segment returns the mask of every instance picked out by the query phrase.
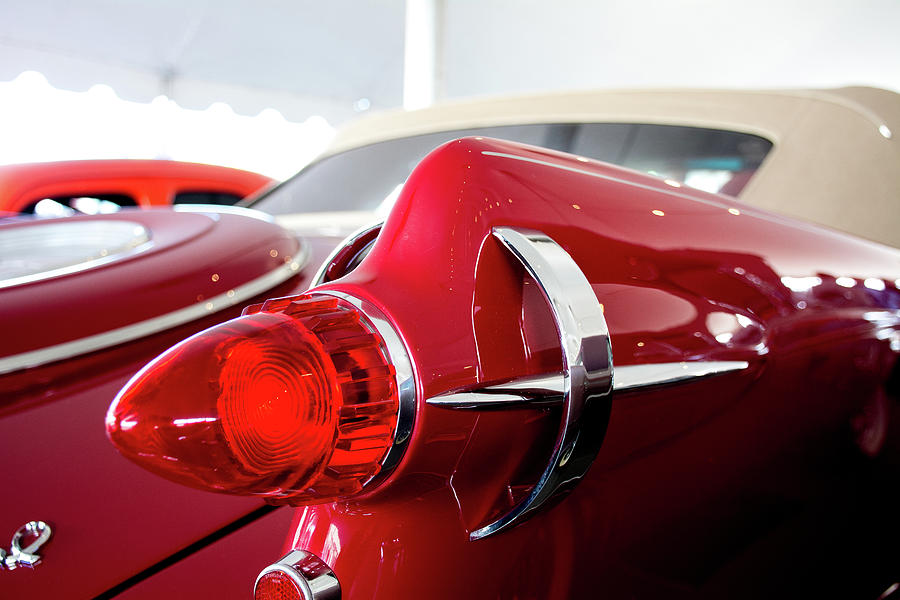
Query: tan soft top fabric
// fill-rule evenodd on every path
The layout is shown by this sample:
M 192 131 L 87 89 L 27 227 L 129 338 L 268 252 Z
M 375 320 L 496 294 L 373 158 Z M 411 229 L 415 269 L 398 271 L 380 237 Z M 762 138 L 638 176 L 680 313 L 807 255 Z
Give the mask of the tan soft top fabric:
M 445 104 L 417 111 L 393 111 L 361 119 L 340 130 L 326 154 L 390 139 L 447 130 L 523 123 L 626 122 L 683 125 L 739 131 L 761 135 L 775 144 L 762 166 L 741 194 L 742 202 L 825 225 L 895 247 L 900 245 L 900 95 L 885 90 L 857 87 L 828 90 L 785 90 L 763 91 L 712 90 L 658 90 L 577 92 L 513 97 L 502 97 Z

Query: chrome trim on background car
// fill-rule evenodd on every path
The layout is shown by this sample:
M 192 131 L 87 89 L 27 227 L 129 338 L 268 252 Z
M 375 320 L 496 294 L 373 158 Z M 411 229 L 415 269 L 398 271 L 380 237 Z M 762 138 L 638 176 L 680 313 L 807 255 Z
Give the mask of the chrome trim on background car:
M 301 592 L 303 600 L 340 600 L 341 596 L 340 584 L 335 574 L 327 564 L 315 554 L 301 550 L 293 550 L 278 561 L 263 569 L 258 576 L 254 585 L 254 596 L 261 579 L 268 574 L 275 572 L 280 572 L 288 576 Z
M 521 264 L 538 285 L 551 310 L 558 332 L 563 357 L 563 418 L 553 450 L 544 472 L 528 496 L 510 511 L 496 520 L 470 533 L 470 540 L 481 539 L 518 524 L 540 508 L 552 497 L 569 489 L 584 476 L 594 459 L 602 441 L 609 415 L 609 398 L 612 389 L 613 365 L 608 330 L 602 309 L 587 279 L 573 259 L 559 244 L 543 233 L 507 227 L 493 228 L 493 235 Z
M 382 470 L 364 485 L 375 484 L 388 474 L 399 462 L 410 441 L 416 415 L 417 395 L 413 366 L 404 342 L 385 314 L 376 306 L 369 301 L 355 297 L 347 293 L 331 290 L 311 290 L 310 295 L 323 295 L 335 297 L 350 304 L 366 317 L 383 341 L 387 351 L 387 360 L 394 367 L 399 403 L 397 425 L 392 446 L 381 463 Z
M 0 358 L 0 375 L 22 369 L 34 367 L 100 350 L 163 331 L 244 302 L 280 284 L 297 274 L 309 259 L 309 251 L 302 245 L 300 252 L 291 262 L 285 263 L 257 278 L 218 295 L 166 314 L 99 334 L 27 352 Z
M 560 374 L 549 374 L 543 376 L 523 378 L 470 391 L 447 394 L 427 399 L 428 404 L 444 408 L 459 409 L 506 409 L 560 404 L 563 400 L 564 376 Z M 693 381 L 748 368 L 748 361 L 698 361 L 694 362 L 654 363 L 636 365 L 616 366 L 612 391 L 624 391 Z

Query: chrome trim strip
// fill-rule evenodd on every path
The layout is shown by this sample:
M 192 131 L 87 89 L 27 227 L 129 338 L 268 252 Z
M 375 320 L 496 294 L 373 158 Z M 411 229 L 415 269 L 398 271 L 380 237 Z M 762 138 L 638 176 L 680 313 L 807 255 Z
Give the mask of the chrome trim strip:
M 340 291 L 330 290 L 311 290 L 310 295 L 325 295 L 338 298 L 352 305 L 367 318 L 383 341 L 387 351 L 387 358 L 395 370 L 395 378 L 399 399 L 398 419 L 393 444 L 381 464 L 381 471 L 363 485 L 376 485 L 399 463 L 410 441 L 415 421 L 417 402 L 417 393 L 413 365 L 405 344 L 402 338 L 383 312 L 371 302 Z
M 315 274 L 309 286 L 314 287 L 325 283 L 324 279 L 328 268 L 342 250 L 354 243 L 358 239 L 369 233 L 375 229 L 379 229 L 384 226 L 384 221 L 382 220 L 375 223 L 363 226 L 359 228 L 342 240 L 332 252 L 328 256 Z
M 452 393 L 427 399 L 427 404 L 444 408 L 486 410 L 545 406 L 558 404 L 563 401 L 563 374 L 552 374 L 531 378 L 524 378 L 467 392 Z M 695 361 L 690 362 L 662 363 L 616 366 L 613 390 L 619 392 L 644 388 L 684 383 L 748 368 L 750 364 L 746 361 Z
M 301 252 L 290 263 L 286 263 L 259 277 L 224 293 L 208 299 L 163 315 L 99 334 L 11 356 L 0 358 L 0 375 L 73 357 L 103 349 L 160 332 L 241 303 L 270 289 L 296 275 L 309 259 L 309 251 L 305 246 L 301 246 Z
M 565 384 L 565 377 L 561 372 L 542 376 L 518 379 L 501 384 L 477 389 L 472 391 L 451 393 L 427 399 L 426 404 L 443 408 L 458 409 L 507 409 L 561 404 L 563 400 Z M 615 367 L 617 377 L 619 367 Z
M 313 553 L 301 550 L 293 550 L 276 562 L 263 569 L 258 576 L 254 584 L 254 597 L 260 581 L 265 575 L 277 571 L 285 574 L 296 584 L 302 595 L 303 600 L 341 600 L 341 590 L 339 581 L 332 570 L 323 560 Z
M 621 391 L 686 382 L 746 369 L 750 366 L 748 361 L 687 361 L 675 363 L 661 363 L 621 366 L 616 368 L 616 376 L 617 380 L 614 386 L 614 390 Z
M 518 259 L 537 284 L 550 307 L 557 328 L 563 356 L 563 417 L 551 457 L 541 477 L 527 498 L 497 520 L 470 533 L 471 541 L 484 538 L 521 522 L 555 495 L 570 488 L 583 477 L 599 450 L 609 417 L 609 397 L 612 389 L 613 367 L 608 331 L 602 309 L 587 279 L 570 255 L 552 239 L 540 232 L 499 226 L 491 232 L 513 256 Z

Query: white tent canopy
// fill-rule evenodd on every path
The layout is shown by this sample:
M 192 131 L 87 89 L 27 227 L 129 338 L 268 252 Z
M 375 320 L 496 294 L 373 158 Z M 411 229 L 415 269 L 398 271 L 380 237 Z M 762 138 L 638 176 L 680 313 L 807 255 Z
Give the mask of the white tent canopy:
M 900 14 L 898 0 L 756 0 L 681 0 L 663 3 L 657 0 L 366 0 L 218 0 L 0 0 L 0 83 L 29 70 L 41 72 L 57 88 L 83 91 L 95 84 L 107 84 L 123 99 L 147 102 L 163 94 L 185 109 L 206 109 L 212 102 L 225 102 L 241 115 L 255 115 L 270 106 L 294 123 L 319 114 L 334 126 L 363 110 L 424 105 L 432 101 L 471 95 L 584 88 L 682 87 L 824 87 L 865 84 L 900 90 L 900 38 L 895 31 Z
M 185 108 L 204 109 L 214 102 L 225 102 L 240 114 L 254 115 L 266 108 L 274 108 L 290 121 L 300 122 L 315 114 L 335 123 L 347 120 L 361 107 L 386 108 L 400 105 L 402 100 L 404 0 L 239 2 L 234 0 L 79 0 L 73 3 L 56 0 L 0 0 L 0 81 L 10 81 L 26 70 L 41 71 L 56 88 L 83 91 L 96 84 L 109 84 L 122 99 L 145 102 L 163 94 Z

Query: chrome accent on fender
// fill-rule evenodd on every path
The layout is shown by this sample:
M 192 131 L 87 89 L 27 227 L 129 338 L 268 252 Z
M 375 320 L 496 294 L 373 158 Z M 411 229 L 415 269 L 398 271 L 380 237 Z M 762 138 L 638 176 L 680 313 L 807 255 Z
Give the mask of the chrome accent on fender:
M 359 228 L 342 240 L 332 252 L 327 257 L 314 276 L 309 287 L 314 287 L 322 284 L 328 268 L 342 250 L 353 244 L 360 238 L 374 230 L 383 227 L 384 223 L 383 220 Z
M 416 414 L 417 394 L 413 366 L 405 344 L 400 335 L 382 311 L 371 302 L 340 291 L 330 290 L 312 290 L 308 294 L 331 296 L 342 300 L 352 305 L 367 318 L 385 344 L 388 360 L 395 370 L 395 378 L 399 400 L 398 418 L 393 444 L 381 464 L 381 470 L 370 480 L 363 485 L 375 484 L 386 476 L 398 464 L 410 441 Z
M 290 262 L 282 264 L 268 273 L 224 293 L 163 315 L 99 334 L 11 356 L 0 358 L 0 375 L 26 368 L 30 368 L 100 350 L 157 333 L 194 320 L 241 303 L 276 286 L 297 274 L 309 259 L 309 250 L 301 245 L 301 253 Z
M 42 558 L 36 552 L 51 538 L 52 530 L 48 524 L 42 521 L 35 520 L 24 525 L 15 532 L 11 541 L 11 548 L 9 553 L 0 547 L 0 569 L 12 570 L 22 566 L 32 568 L 40 564 Z M 33 540 L 24 548 L 20 547 L 24 538 Z
M 254 595 L 261 579 L 266 575 L 273 572 L 280 572 L 288 576 L 297 586 L 301 593 L 304 600 L 340 600 L 341 596 L 340 584 L 335 574 L 325 562 L 313 553 L 301 550 L 293 550 L 276 562 L 263 569 L 258 576 L 254 584 Z
M 542 376 L 523 378 L 496 385 L 465 392 L 455 392 L 426 399 L 427 404 L 443 408 L 454 409 L 496 410 L 557 405 L 563 402 L 565 377 L 561 372 Z
M 0 256 L 4 260 L 0 267 L 0 289 L 26 284 L 80 272 L 122 260 L 144 252 L 153 247 L 150 230 L 135 221 L 84 219 L 64 221 L 42 222 L 0 230 Z
M 557 328 L 563 356 L 563 417 L 551 457 L 539 480 L 527 498 L 497 520 L 470 533 L 470 540 L 484 538 L 521 522 L 556 494 L 571 487 L 583 477 L 599 450 L 609 415 L 609 397 L 612 389 L 613 367 L 608 331 L 602 309 L 587 279 L 570 255 L 552 239 L 540 232 L 498 226 L 492 233 L 521 264 L 538 285 L 551 310 Z
M 622 366 L 616 368 L 616 382 L 613 390 L 620 391 L 656 386 L 676 384 L 714 376 L 734 371 L 744 370 L 750 366 L 748 361 L 688 361 L 673 363 L 658 363 Z
M 564 376 L 560 374 L 550 374 L 542 376 L 518 379 L 508 382 L 465 392 L 451 393 L 427 399 L 427 404 L 444 408 L 488 410 L 557 405 L 563 401 Z M 748 361 L 694 361 L 690 362 L 662 363 L 616 366 L 613 391 L 623 391 L 683 383 L 748 368 Z

